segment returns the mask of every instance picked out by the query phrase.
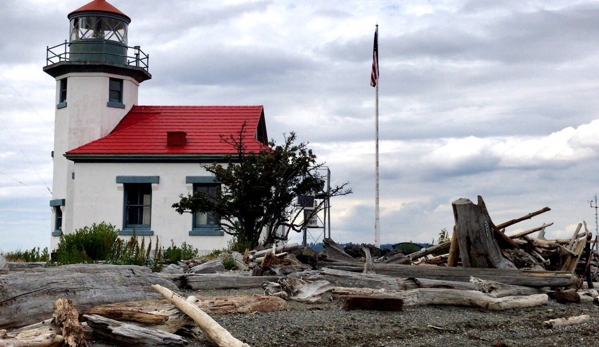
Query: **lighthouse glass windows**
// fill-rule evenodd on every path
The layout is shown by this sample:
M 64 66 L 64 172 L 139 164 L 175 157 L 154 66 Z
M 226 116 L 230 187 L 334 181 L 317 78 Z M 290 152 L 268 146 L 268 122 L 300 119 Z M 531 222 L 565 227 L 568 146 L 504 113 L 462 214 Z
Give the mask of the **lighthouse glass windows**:
M 127 46 L 127 34 L 128 26 L 126 22 L 118 18 L 101 16 L 83 16 L 81 17 L 76 17 L 71 19 L 71 31 L 70 40 L 72 41 L 90 39 L 100 39 L 119 42 Z
M 109 95 L 108 106 L 113 107 L 124 108 L 124 104 L 122 103 L 123 99 L 123 80 L 121 79 L 109 78 Z
M 135 230 L 137 235 L 142 235 L 145 231 L 150 229 L 151 220 L 152 188 L 150 183 L 128 183 L 124 185 L 125 197 L 124 216 L 125 220 L 123 229 L 131 231 Z

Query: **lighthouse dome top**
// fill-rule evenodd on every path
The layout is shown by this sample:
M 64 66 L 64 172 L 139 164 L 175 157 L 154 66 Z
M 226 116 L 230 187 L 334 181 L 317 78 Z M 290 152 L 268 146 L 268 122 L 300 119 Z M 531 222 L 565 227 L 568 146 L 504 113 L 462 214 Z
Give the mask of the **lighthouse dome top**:
M 104 0 L 94 0 L 70 13 L 69 12 L 68 18 L 70 19 L 74 16 L 79 16 L 86 13 L 91 12 L 101 12 L 109 14 L 116 15 L 120 17 L 124 17 L 128 24 L 132 21 L 128 16 L 106 1 Z

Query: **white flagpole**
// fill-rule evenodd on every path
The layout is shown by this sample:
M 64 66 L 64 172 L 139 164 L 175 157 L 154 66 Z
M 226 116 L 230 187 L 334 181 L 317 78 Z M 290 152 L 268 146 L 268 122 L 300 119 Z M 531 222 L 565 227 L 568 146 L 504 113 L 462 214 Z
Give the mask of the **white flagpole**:
M 380 239 L 379 206 L 379 84 L 377 80 L 376 89 L 376 102 L 375 113 L 376 140 L 376 175 L 375 210 L 375 239 L 374 241 L 375 247 L 380 247 Z
M 376 140 L 375 149 L 376 155 L 375 164 L 376 168 L 375 199 L 375 236 L 374 243 L 375 247 L 380 247 L 380 242 L 379 201 L 379 81 L 378 70 L 377 73 L 377 78 L 375 87 L 376 91 L 375 124 Z M 378 23 L 376 26 L 377 40 L 376 45 L 377 53 L 377 71 L 378 69 Z

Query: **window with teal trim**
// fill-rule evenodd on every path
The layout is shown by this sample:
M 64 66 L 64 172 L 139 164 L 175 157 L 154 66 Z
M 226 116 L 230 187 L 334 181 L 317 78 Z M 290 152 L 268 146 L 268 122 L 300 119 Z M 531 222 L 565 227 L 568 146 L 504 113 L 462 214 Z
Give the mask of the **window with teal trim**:
M 55 228 L 54 228 L 56 233 L 61 233 L 62 229 L 62 223 L 63 217 L 62 210 L 60 206 L 56 206 L 54 207 L 55 213 Z
M 107 106 L 112 107 L 120 108 L 124 108 L 123 99 L 123 80 L 121 79 L 109 78 L 109 98 Z
M 193 214 L 193 228 L 189 235 L 204 236 L 221 236 L 225 233 L 219 229 L 220 217 L 218 214 L 214 213 L 197 212 Z M 193 186 L 194 192 L 199 192 L 214 198 L 215 197 L 220 186 L 219 184 L 209 183 L 195 183 Z
M 64 78 L 60 80 L 59 86 L 59 103 L 57 104 L 57 108 L 63 108 L 67 106 L 67 84 L 68 78 Z
M 150 230 L 151 226 L 152 189 L 151 184 L 149 183 L 129 183 L 124 185 L 125 202 L 124 205 L 124 226 L 121 235 L 132 235 L 135 230 L 136 235 L 151 235 L 154 233 Z

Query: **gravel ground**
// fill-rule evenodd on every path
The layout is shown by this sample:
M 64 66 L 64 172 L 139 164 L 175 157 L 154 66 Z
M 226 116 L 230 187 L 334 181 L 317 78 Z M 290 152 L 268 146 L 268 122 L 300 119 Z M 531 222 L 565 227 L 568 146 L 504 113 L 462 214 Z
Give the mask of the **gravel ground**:
M 426 347 L 475 346 L 578 346 L 599 346 L 599 307 L 587 302 L 576 304 L 562 304 L 552 301 L 540 307 L 494 312 L 479 309 L 445 306 L 405 307 L 403 312 L 347 311 L 341 309 L 342 301 L 332 299 L 331 303 L 311 305 L 291 302 L 285 311 L 265 313 L 222 315 L 214 315 L 213 318 L 238 339 L 252 346 L 323 347 L 421 346 Z M 590 323 L 548 329 L 543 327 L 543 322 L 550 319 L 583 315 L 591 315 Z M 188 338 L 192 347 L 215 347 L 211 341 L 201 338 Z M 219 291 L 221 292 L 186 293 L 190 295 L 234 295 L 244 293 L 240 291 Z

